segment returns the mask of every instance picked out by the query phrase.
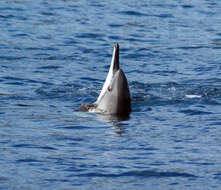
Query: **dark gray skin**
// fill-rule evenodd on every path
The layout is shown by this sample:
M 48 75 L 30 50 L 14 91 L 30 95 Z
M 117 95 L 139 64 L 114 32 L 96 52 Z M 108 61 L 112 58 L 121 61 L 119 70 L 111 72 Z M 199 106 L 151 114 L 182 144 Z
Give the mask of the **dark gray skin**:
M 119 64 L 119 44 L 115 44 L 112 60 L 112 61 L 108 75 L 100 95 L 99 96 L 96 102 L 92 104 L 84 104 L 80 106 L 80 110 L 82 111 L 86 111 L 105 114 L 116 115 L 128 115 L 131 111 L 131 102 L 130 93 L 126 77 L 122 69 L 120 69 Z

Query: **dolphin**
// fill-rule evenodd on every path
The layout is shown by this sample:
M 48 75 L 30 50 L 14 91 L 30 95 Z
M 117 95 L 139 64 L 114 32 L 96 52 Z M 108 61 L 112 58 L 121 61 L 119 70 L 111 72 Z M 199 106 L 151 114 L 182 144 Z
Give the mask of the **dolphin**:
M 91 104 L 82 104 L 79 109 L 81 111 L 85 111 L 98 113 L 112 115 L 128 115 L 131 111 L 131 101 L 130 92 L 125 74 L 119 65 L 119 45 L 117 42 L 114 47 L 111 64 L 110 67 L 108 74 L 104 83 L 101 91 L 100 94 L 95 102 Z

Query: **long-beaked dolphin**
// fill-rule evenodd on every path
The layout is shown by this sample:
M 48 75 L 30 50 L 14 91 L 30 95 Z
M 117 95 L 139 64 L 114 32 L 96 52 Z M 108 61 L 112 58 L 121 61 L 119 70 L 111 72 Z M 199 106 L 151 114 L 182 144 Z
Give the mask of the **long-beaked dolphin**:
M 91 104 L 84 104 L 79 107 L 80 111 L 85 111 L 98 113 L 116 115 L 128 115 L 131 111 L 131 102 L 130 93 L 126 77 L 123 71 L 120 67 L 119 64 L 119 45 L 117 42 L 114 47 L 111 64 L 110 67 L 107 77 L 103 85 L 103 87 L 100 94 L 95 102 Z

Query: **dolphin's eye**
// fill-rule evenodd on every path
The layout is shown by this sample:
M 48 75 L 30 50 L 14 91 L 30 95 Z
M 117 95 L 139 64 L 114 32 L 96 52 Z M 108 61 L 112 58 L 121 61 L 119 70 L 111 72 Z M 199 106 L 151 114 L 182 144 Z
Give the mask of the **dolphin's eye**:
M 108 91 L 112 91 L 112 87 L 110 86 L 108 86 Z

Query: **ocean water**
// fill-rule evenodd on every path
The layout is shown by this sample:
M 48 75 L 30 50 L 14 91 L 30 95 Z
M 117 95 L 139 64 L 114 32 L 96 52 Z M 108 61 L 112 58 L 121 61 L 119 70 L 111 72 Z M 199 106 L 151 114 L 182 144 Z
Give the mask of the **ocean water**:
M 100 189 L 113 190 L 180 189 L 205 190 L 221 188 L 221 2 L 217 0 L 203 0 L 183 1 L 179 0 L 153 1 L 96 0 L 92 1 L 81 0 L 1 0 L 0 7 L 0 189 L 24 190 L 45 189 Z M 127 77 L 132 97 L 132 112 L 129 118 L 124 119 L 96 114 L 79 112 L 78 107 L 84 103 L 91 103 L 96 100 L 108 71 L 115 41 L 120 44 L 120 64 Z

